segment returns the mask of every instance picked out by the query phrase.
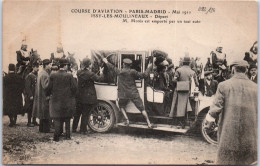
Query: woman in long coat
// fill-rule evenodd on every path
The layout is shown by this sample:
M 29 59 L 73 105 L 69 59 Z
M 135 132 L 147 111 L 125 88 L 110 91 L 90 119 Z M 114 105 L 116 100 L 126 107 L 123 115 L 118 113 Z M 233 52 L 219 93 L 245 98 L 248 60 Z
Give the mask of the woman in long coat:
M 178 91 L 178 85 L 180 81 L 185 81 L 190 83 L 191 78 L 192 76 L 195 80 L 195 83 L 198 87 L 198 82 L 196 78 L 196 73 L 189 67 L 190 59 L 189 57 L 184 57 L 183 64 L 183 66 L 182 66 L 176 70 L 174 77 L 174 80 L 177 81 L 177 87 L 174 92 L 173 98 L 172 105 L 169 117 L 178 117 L 179 119 L 179 121 L 183 128 L 185 127 L 184 125 L 185 117 L 186 113 L 192 110 L 189 99 L 190 93 L 189 88 L 185 91 Z

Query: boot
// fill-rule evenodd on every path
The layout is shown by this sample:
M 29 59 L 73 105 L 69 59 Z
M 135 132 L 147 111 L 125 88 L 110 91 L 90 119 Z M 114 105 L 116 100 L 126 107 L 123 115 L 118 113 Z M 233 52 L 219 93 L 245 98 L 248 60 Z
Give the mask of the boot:
M 54 135 L 53 141 L 58 142 L 59 142 L 59 136 L 55 135 Z
M 71 140 L 71 138 L 70 133 L 66 133 L 65 139 L 67 140 Z

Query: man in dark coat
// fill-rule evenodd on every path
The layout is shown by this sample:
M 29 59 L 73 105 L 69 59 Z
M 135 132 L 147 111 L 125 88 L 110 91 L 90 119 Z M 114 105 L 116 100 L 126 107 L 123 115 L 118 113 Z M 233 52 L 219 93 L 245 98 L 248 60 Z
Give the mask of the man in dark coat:
M 169 116 L 170 117 L 178 117 L 180 125 L 181 125 L 183 129 L 185 126 L 185 116 L 187 112 L 191 112 L 192 110 L 190 102 L 190 95 L 191 79 L 194 79 L 196 86 L 198 86 L 198 82 L 197 77 L 195 71 L 192 70 L 189 65 L 190 61 L 190 57 L 189 56 L 185 56 L 183 60 L 183 66 L 182 66 L 176 70 L 174 78 L 175 79 L 173 80 L 177 82 L 177 86 L 174 93 L 173 98 L 171 110 Z M 187 89 L 180 88 L 183 84 L 184 82 L 186 86 L 184 87 Z
M 205 71 L 204 74 L 205 78 L 202 83 L 198 86 L 200 86 L 200 90 L 202 93 L 204 95 L 208 97 L 210 97 L 214 95 L 215 95 L 217 89 L 218 83 L 215 79 L 214 81 L 212 75 L 213 71 Z
M 257 105 L 258 105 L 257 101 L 258 95 L 257 90 L 257 86 L 254 82 L 250 81 L 246 75 L 248 64 L 246 61 L 237 61 L 231 64 L 233 74 L 232 78 L 219 84 L 218 87 L 215 98 L 206 117 L 207 122 L 205 128 L 210 128 L 213 123 L 214 123 L 216 118 L 219 118 L 218 123 L 218 139 L 217 164 L 220 165 L 250 165 L 257 161 L 257 130 L 258 126 L 257 119 L 258 112 Z
M 145 111 L 143 103 L 136 86 L 135 81 L 136 79 L 140 79 L 147 78 L 152 68 L 148 67 L 146 72 L 142 73 L 137 71 L 133 69 L 131 69 L 132 60 L 131 60 L 127 58 L 123 59 L 123 69 L 121 70 L 118 69 L 108 62 L 106 58 L 103 59 L 103 60 L 109 68 L 113 69 L 117 73 L 118 77 L 118 90 L 119 106 L 121 111 L 123 115 L 126 120 L 125 124 L 129 126 L 129 121 L 125 108 L 130 99 L 131 100 L 142 114 L 147 122 L 148 128 L 154 128 L 155 126 L 151 124 L 148 116 L 146 111 Z
M 248 76 L 250 80 L 251 80 L 256 83 L 257 83 L 257 66 L 253 64 L 251 64 L 249 68 Z
M 80 133 L 82 134 L 86 134 L 87 130 L 87 118 L 92 107 L 96 104 L 97 104 L 97 97 L 95 88 L 94 83 L 95 81 L 99 81 L 103 79 L 102 71 L 100 71 L 101 75 L 102 76 L 99 76 L 93 72 L 92 71 L 92 64 L 90 59 L 88 58 L 84 58 L 82 64 L 83 69 L 78 71 L 77 75 L 78 79 L 78 83 L 77 102 L 77 109 L 76 113 L 74 117 L 72 129 L 74 133 L 76 131 L 80 117 L 81 113 L 82 114 L 81 119 Z
M 12 127 L 16 125 L 17 115 L 18 113 L 22 111 L 23 107 L 22 95 L 24 87 L 24 81 L 19 75 L 15 74 L 15 65 L 13 64 L 9 64 L 9 72 L 3 79 L 3 110 L 4 114 L 9 116 L 10 120 L 10 122 L 9 126 Z
M 167 72 L 168 63 L 164 58 L 160 57 L 157 57 L 155 61 L 156 69 L 154 72 L 154 79 L 151 81 L 154 81 L 153 85 L 155 90 L 159 90 L 164 92 L 164 99 L 163 103 L 153 103 L 152 106 L 151 110 L 158 116 L 164 116 L 168 115 L 170 110 L 171 105 L 171 101 L 170 94 L 171 96 L 171 91 L 169 87 L 170 83 L 170 77 Z M 172 76 L 171 79 L 173 80 Z
M 58 72 L 51 73 L 50 78 L 50 79 L 47 90 L 47 94 L 50 95 L 50 116 L 54 121 L 54 126 L 55 130 L 54 135 L 54 141 L 59 141 L 59 137 L 61 133 L 61 126 L 64 121 L 65 123 L 66 135 L 66 139 L 71 139 L 70 134 L 70 120 L 72 117 L 75 110 L 75 97 L 77 88 L 77 84 L 75 79 L 73 78 L 72 74 L 66 72 L 67 68 L 68 68 L 69 62 L 65 59 L 60 59 L 59 62 L 59 68 Z
M 50 132 L 50 123 L 49 104 L 49 96 L 47 96 L 45 92 L 48 86 L 49 82 L 49 75 L 51 67 L 51 63 L 49 59 L 44 59 L 43 62 L 43 69 L 38 74 L 36 86 L 35 91 L 34 101 L 33 108 L 33 117 L 36 117 L 40 119 L 39 131 L 42 132 L 46 133 Z
M 30 127 L 35 127 L 33 126 L 38 125 L 36 121 L 36 117 L 33 117 L 32 119 L 33 103 L 35 94 L 35 90 L 37 79 L 37 74 L 39 69 L 39 65 L 36 61 L 36 63 L 32 64 L 32 67 L 33 71 L 26 76 L 25 81 L 25 111 L 27 112 L 28 116 L 28 121 L 27 126 Z

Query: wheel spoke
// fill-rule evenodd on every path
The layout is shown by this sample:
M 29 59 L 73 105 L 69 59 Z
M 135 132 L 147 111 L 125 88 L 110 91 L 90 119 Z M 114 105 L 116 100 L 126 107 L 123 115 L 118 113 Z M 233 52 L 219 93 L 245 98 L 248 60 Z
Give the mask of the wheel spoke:
M 105 132 L 109 130 L 114 124 L 113 118 L 115 118 L 113 114 L 113 109 L 108 104 L 101 102 L 102 103 L 98 103 L 98 105 L 94 108 L 92 110 L 90 116 L 92 116 L 92 120 L 90 117 L 89 120 L 89 125 L 91 129 L 97 132 Z

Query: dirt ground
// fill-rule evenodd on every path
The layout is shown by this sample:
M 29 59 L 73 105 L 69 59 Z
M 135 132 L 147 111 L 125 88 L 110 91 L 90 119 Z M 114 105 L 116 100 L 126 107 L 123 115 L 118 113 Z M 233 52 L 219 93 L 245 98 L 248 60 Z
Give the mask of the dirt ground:
M 44 134 L 38 132 L 38 127 L 34 127 L 30 128 L 26 126 L 26 115 L 23 117 L 18 115 L 17 126 L 13 128 L 8 127 L 9 121 L 8 117 L 4 116 L 3 119 L 3 164 L 186 164 L 205 165 L 214 164 L 217 149 L 217 145 L 212 145 L 205 142 L 201 136 L 196 134 L 180 135 L 172 133 L 162 132 L 157 131 L 140 129 L 118 128 L 109 133 L 95 133 L 86 135 L 82 135 L 78 133 L 72 133 L 72 140 L 65 140 L 63 139 L 59 142 L 52 141 L 53 133 Z

